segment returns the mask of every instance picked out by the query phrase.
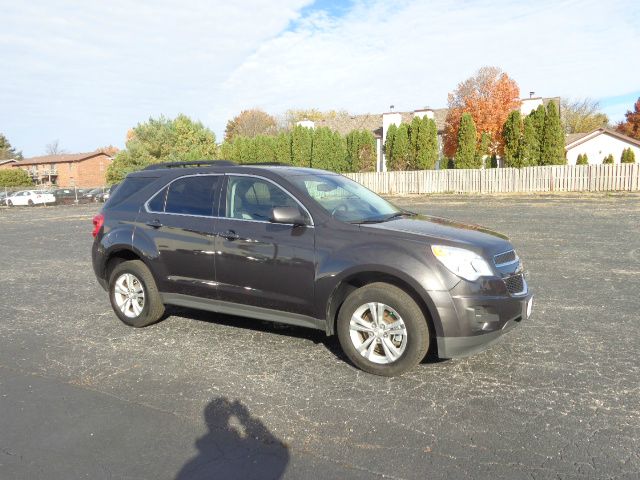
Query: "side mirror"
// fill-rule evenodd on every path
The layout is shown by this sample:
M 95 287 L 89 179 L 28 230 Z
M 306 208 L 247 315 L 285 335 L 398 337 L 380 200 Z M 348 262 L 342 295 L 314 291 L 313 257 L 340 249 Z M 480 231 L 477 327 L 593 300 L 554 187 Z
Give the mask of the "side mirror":
M 274 223 L 287 224 L 291 224 L 295 226 L 299 226 L 306 225 L 307 221 L 299 209 L 294 207 L 274 207 L 271 212 L 270 221 Z

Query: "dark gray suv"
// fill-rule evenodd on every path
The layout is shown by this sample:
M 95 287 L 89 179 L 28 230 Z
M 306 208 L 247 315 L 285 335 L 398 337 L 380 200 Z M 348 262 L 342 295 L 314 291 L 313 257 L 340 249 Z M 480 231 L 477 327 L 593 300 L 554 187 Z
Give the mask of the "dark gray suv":
M 430 349 L 441 358 L 461 357 L 482 350 L 531 314 L 532 300 L 520 260 L 507 237 L 483 228 L 434 217 L 418 215 L 398 208 L 345 176 L 320 170 L 271 165 L 238 165 L 224 161 L 165 163 L 128 175 L 94 219 L 93 267 L 99 282 L 107 290 L 116 315 L 129 326 L 144 327 L 161 319 L 168 304 L 298 325 L 323 330 L 328 335 L 337 334 L 344 352 L 355 365 L 370 373 L 388 376 L 399 375 L 418 364 Z

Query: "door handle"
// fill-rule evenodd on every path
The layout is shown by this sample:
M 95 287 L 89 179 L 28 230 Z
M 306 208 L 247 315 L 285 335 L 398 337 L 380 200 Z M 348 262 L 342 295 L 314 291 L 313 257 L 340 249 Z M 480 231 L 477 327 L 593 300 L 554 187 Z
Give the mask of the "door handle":
M 240 237 L 235 231 L 231 230 L 227 231 L 227 232 L 219 234 L 221 237 L 226 239 L 230 241 L 236 240 L 240 238 Z
M 153 228 L 158 228 L 162 227 L 162 223 L 157 219 L 153 219 L 155 220 L 147 221 L 146 224 L 147 225 Z

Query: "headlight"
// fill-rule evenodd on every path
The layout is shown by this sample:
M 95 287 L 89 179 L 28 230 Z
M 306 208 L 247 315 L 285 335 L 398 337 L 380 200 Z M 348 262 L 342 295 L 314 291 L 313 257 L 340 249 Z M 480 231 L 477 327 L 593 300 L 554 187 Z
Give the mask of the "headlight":
M 481 257 L 473 251 L 455 247 L 439 245 L 432 245 L 431 249 L 435 257 L 439 261 L 449 270 L 456 275 L 462 278 L 473 282 L 482 276 L 492 276 L 494 275 L 488 263 Z

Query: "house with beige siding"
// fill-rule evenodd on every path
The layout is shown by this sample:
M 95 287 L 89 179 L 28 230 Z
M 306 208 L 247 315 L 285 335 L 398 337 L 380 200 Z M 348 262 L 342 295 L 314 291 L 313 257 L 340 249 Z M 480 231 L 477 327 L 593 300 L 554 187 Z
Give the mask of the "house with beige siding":
M 106 171 L 113 158 L 103 151 L 96 151 L 86 153 L 51 155 L 29 158 L 13 163 L 11 167 L 24 169 L 30 176 L 36 185 L 53 185 L 61 187 L 71 187 L 75 186 L 81 188 L 102 186 L 106 184 Z

